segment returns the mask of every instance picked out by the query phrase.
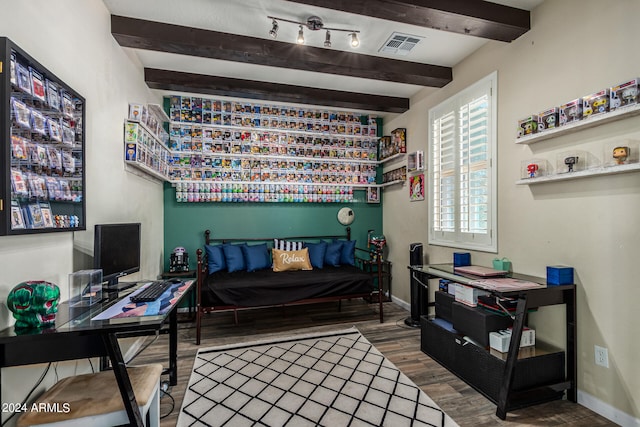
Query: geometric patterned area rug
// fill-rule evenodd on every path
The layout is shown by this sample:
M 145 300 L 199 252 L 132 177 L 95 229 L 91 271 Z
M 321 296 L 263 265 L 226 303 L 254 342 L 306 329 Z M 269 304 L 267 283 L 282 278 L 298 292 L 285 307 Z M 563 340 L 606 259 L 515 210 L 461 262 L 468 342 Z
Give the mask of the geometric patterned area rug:
M 270 340 L 200 349 L 197 354 L 178 420 L 177 426 L 266 426 L 281 427 L 326 426 L 330 427 L 351 426 L 388 426 L 392 427 L 417 426 L 456 427 L 456 423 L 447 415 L 421 390 L 376 349 L 355 327 L 346 330 L 277 338 Z

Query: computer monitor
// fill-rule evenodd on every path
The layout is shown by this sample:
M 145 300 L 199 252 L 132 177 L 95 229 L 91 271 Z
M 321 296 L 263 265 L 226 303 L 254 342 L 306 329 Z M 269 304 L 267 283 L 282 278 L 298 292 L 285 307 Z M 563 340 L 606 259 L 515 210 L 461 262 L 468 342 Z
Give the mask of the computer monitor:
M 94 235 L 94 268 L 103 270 L 103 280 L 106 281 L 109 288 L 116 288 L 120 277 L 140 271 L 141 247 L 141 223 L 119 223 L 117 224 L 96 224 Z

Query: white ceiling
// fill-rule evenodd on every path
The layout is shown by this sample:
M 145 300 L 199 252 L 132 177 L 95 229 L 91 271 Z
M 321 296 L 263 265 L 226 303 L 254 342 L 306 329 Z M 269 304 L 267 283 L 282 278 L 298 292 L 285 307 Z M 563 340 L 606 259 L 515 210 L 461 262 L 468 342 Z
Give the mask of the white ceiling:
M 414 62 L 452 67 L 486 43 L 486 39 L 437 30 L 279 0 L 103 0 L 111 14 L 222 32 L 268 39 L 271 22 L 268 15 L 304 22 L 309 15 L 316 15 L 322 18 L 326 27 L 346 28 L 359 30 L 360 45 L 355 51 L 364 54 Z M 421 90 L 422 86 L 280 68 L 128 48 L 137 56 L 145 67 L 219 76 L 380 95 L 408 98 Z M 394 31 L 424 38 L 407 56 L 384 54 L 377 52 Z M 298 25 L 280 22 L 277 40 L 296 42 Z M 347 33 L 333 31 L 331 50 L 354 51 L 349 45 Z M 494 2 L 530 11 L 544 0 L 494 0 Z M 324 31 L 307 31 L 305 33 L 305 44 L 323 48 Z

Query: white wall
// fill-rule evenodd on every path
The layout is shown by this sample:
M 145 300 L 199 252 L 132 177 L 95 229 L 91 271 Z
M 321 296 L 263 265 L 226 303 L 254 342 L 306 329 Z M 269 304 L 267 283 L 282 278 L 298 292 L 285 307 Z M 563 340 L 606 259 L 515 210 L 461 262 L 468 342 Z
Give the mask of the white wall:
M 79 269 L 91 267 L 93 247 L 93 226 L 97 223 L 122 222 L 142 222 L 143 243 L 142 258 L 142 271 L 131 279 L 157 277 L 161 267 L 163 240 L 163 218 L 162 185 L 125 171 L 123 161 L 123 121 L 126 116 L 129 102 L 161 102 L 145 85 L 141 65 L 115 42 L 110 33 L 110 15 L 101 0 L 16 1 L 0 0 L 0 36 L 6 36 L 86 98 L 86 175 L 87 231 L 4 237 L 0 237 L 0 329 L 9 326 L 14 322 L 6 306 L 6 294 L 19 282 L 31 279 L 44 279 L 60 285 L 63 300 L 67 297 L 68 274 Z M 2 369 L 2 402 L 21 402 L 46 366 L 40 365 L 31 367 Z M 75 363 L 60 364 L 57 375 L 63 377 L 76 370 Z M 55 378 L 53 368 L 44 385 L 51 385 Z M 84 372 L 88 369 L 86 364 L 81 364 L 77 371 Z M 7 414 L 2 413 L 2 420 L 6 420 Z
M 640 116 L 528 146 L 515 145 L 517 121 L 529 115 L 616 84 L 640 75 L 640 57 L 637 53 L 637 42 L 640 38 L 640 2 L 633 0 L 606 2 L 595 0 L 547 0 L 532 12 L 532 29 L 513 43 L 490 42 L 454 68 L 454 81 L 440 91 L 422 93 L 412 99 L 410 111 L 385 125 L 385 134 L 398 127 L 407 127 L 408 152 L 420 149 L 427 151 L 427 115 L 430 108 L 495 70 L 498 74 L 498 213 L 499 254 L 472 252 L 472 263 L 489 266 L 495 256 L 511 258 L 515 271 L 545 277 L 547 265 L 564 264 L 574 266 L 578 288 L 578 386 L 581 396 L 589 396 L 588 405 L 624 425 L 640 425 L 640 370 L 635 359 L 639 353 L 637 303 L 640 299 L 636 268 L 640 251 L 640 172 L 529 186 L 516 185 L 521 162 L 536 157 L 554 159 L 557 153 L 578 148 L 602 159 L 604 155 L 603 145 L 628 138 L 640 140 Z M 402 300 L 409 301 L 408 249 L 411 242 L 423 242 L 428 263 L 451 262 L 453 249 L 427 245 L 427 202 L 409 202 L 407 186 L 384 189 L 384 232 L 389 244 L 389 258 L 394 264 L 394 294 Z M 531 317 L 542 338 L 558 344 L 563 344 L 562 310 L 550 307 Z M 608 348 L 610 368 L 603 368 L 594 364 L 594 344 Z

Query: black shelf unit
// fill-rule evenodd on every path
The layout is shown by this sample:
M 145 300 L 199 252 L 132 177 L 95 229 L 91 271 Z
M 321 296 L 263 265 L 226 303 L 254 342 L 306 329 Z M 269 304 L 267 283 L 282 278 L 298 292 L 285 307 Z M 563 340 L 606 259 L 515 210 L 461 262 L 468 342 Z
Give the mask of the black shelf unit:
M 84 98 L 8 38 L 0 37 L 0 137 L 0 163 L 2 170 L 0 177 L 0 235 L 14 235 L 86 230 L 85 173 L 85 122 L 86 104 Z
M 498 404 L 500 390 L 506 363 L 506 355 L 468 343 L 464 340 L 462 335 L 453 333 L 439 326 L 426 316 L 421 316 L 421 350 L 466 382 L 494 403 Z M 567 384 L 564 380 L 565 352 L 538 344 L 534 347 L 522 348 L 515 364 L 514 379 L 511 389 L 513 394 L 506 410 L 512 410 L 538 403 L 562 398 Z M 527 392 L 531 396 L 534 389 L 538 390 L 537 395 L 532 399 L 525 398 Z
M 438 307 L 439 301 L 430 302 L 429 281 L 435 279 L 443 279 L 473 287 L 478 277 L 454 272 L 453 264 L 440 264 L 421 267 L 409 267 L 415 279 L 420 301 L 415 314 L 419 318 L 421 329 L 421 350 L 496 404 L 496 416 L 504 420 L 508 411 L 560 398 L 566 395 L 567 400 L 577 403 L 577 318 L 575 285 L 545 286 L 540 288 L 505 292 L 491 291 L 493 295 L 517 300 L 517 307 L 512 315 L 513 323 L 512 336 L 508 352 L 503 354 L 483 348 L 465 341 L 462 335 L 448 330 L 434 322 L 435 317 L 429 316 L 428 308 L 432 306 Z M 529 309 L 562 304 L 565 309 L 565 323 L 566 339 L 565 348 L 560 350 L 537 344 L 532 350 L 522 350 L 518 347 Z M 510 272 L 509 277 L 541 284 L 547 283 L 544 279 Z M 525 356 L 526 351 L 533 353 Z

